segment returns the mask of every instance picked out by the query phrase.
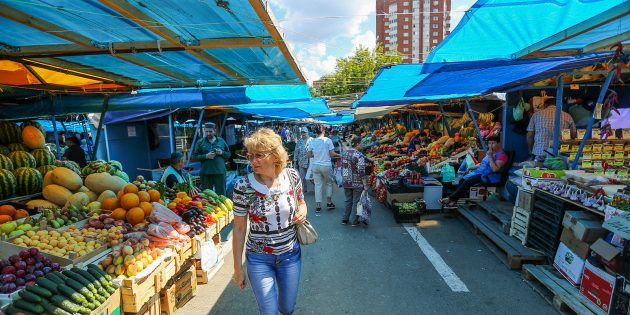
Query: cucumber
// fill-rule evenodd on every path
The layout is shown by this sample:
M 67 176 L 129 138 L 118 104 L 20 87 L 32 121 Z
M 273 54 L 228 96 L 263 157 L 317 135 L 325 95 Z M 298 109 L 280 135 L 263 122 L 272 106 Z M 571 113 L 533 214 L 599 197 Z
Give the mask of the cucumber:
M 82 276 L 81 275 L 70 270 L 63 270 L 62 274 L 78 282 L 89 289 L 90 290 L 95 290 L 95 288 L 93 284 Z
M 26 290 L 22 290 L 17 294 L 24 300 L 28 302 L 37 303 L 35 304 L 40 304 L 45 301 L 38 295 L 34 293 L 32 293 Z
M 41 277 L 36 280 L 36 284 L 54 293 L 59 293 L 57 289 L 57 284 L 49 280 L 44 277 Z
M 74 302 L 80 304 L 87 302 L 86 297 L 75 291 L 66 285 L 61 284 L 57 286 L 60 293 L 69 298 Z
M 100 302 L 99 303 L 99 305 L 107 301 L 108 300 L 104 297 L 100 295 L 96 295 L 95 297 L 96 301 Z
M 59 295 L 54 295 L 50 300 L 53 304 L 59 307 L 68 312 L 73 313 L 78 313 L 81 309 L 82 307 L 72 302 L 68 299 L 63 296 Z
M 44 303 L 43 306 L 47 313 L 51 314 L 52 315 L 72 315 L 72 314 L 64 310 L 63 309 L 52 304 L 47 302 L 48 303 Z
M 85 270 L 80 269 L 75 267 L 74 267 L 70 270 L 80 275 L 91 283 L 92 283 L 95 288 L 97 288 L 97 289 L 102 287 L 101 283 L 88 272 Z
M 44 308 L 41 305 L 34 303 L 29 302 L 25 300 L 20 299 L 13 302 L 14 307 L 25 310 L 31 313 L 40 314 L 45 312 Z
M 112 281 L 113 278 L 108 274 L 106 273 L 97 266 L 92 264 L 91 264 L 89 265 L 88 266 L 88 270 L 93 270 L 95 271 L 102 276 L 108 281 Z
M 67 286 L 68 286 L 84 296 L 87 300 L 89 302 L 93 302 L 94 300 L 95 295 L 90 292 L 86 287 L 82 286 L 79 282 L 75 281 L 72 279 L 68 278 L 65 282 Z
M 14 306 L 10 306 L 3 311 L 8 315 L 13 315 L 21 313 L 23 314 L 30 315 L 34 315 L 34 313 L 28 311 Z
M 106 298 L 108 298 L 112 295 L 104 288 L 100 288 L 98 291 L 98 294 Z
M 99 305 L 99 304 L 88 302 L 87 305 L 83 305 L 86 307 L 90 309 L 91 310 L 92 310 L 96 309 Z
M 63 283 L 64 281 L 64 280 L 61 276 L 60 277 L 61 273 L 56 271 L 55 272 L 51 272 L 45 275 L 45 279 L 46 278 L 56 283 Z
M 107 279 L 95 270 L 91 268 L 88 268 L 87 271 L 89 273 L 95 278 L 99 281 L 98 282 L 104 287 L 113 285 L 112 284 L 112 282 L 107 280 Z
M 54 294 L 50 291 L 44 288 L 37 285 L 29 285 L 31 286 L 26 286 L 25 289 L 27 291 L 36 294 L 41 297 L 46 299 L 52 297 L 53 295 Z

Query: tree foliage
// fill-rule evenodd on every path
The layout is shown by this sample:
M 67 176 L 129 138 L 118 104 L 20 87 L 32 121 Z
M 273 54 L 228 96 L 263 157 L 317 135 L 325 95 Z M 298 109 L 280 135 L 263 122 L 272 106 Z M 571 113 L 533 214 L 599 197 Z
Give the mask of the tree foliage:
M 341 95 L 364 92 L 371 82 L 382 66 L 390 64 L 400 63 L 404 58 L 398 53 L 383 53 L 383 48 L 380 46 L 372 50 L 364 47 L 360 47 L 356 49 L 353 55 L 343 58 L 337 58 L 335 72 L 325 75 L 318 81 L 314 82 L 314 94 L 318 96 L 330 96 Z

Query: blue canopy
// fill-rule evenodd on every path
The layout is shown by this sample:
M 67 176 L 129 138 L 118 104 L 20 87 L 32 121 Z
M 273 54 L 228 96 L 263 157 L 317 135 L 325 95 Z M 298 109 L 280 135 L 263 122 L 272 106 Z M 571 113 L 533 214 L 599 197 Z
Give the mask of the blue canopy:
M 430 53 L 425 62 L 429 63 L 450 62 L 511 58 L 519 58 L 540 51 L 539 56 L 567 55 L 567 50 L 573 49 L 573 55 L 608 48 L 612 44 L 629 40 L 628 30 L 630 25 L 630 1 L 625 0 L 553 1 L 529 0 L 479 0 L 473 5 L 450 35 Z
M 298 119 L 307 118 L 318 115 L 327 114 L 331 112 L 330 109 L 324 100 L 320 98 L 314 98 L 304 101 L 296 101 L 289 103 L 284 103 L 280 104 L 274 103 L 253 103 L 241 105 L 229 106 L 241 112 L 253 115 L 258 115 L 271 118 Z
M 373 80 L 371 85 L 367 89 L 360 99 L 356 101 L 352 104 L 352 108 L 370 106 L 383 106 L 403 104 L 411 104 L 420 99 L 405 96 L 405 93 L 417 83 L 427 76 L 421 73 L 423 64 L 403 64 L 401 65 L 382 67 Z
M 325 124 L 335 125 L 344 124 L 348 124 L 354 122 L 354 116 L 349 114 L 335 114 L 331 115 L 317 116 L 313 117 L 313 118 L 322 122 Z
M 404 95 L 407 97 L 421 97 L 450 99 L 453 95 L 464 96 L 476 96 L 496 92 L 507 92 L 575 69 L 605 61 L 611 57 L 612 53 L 601 53 L 577 57 L 561 57 L 541 59 L 509 60 L 490 60 L 466 62 L 433 64 L 426 64 L 422 71 L 432 70 L 430 74 L 419 82 Z

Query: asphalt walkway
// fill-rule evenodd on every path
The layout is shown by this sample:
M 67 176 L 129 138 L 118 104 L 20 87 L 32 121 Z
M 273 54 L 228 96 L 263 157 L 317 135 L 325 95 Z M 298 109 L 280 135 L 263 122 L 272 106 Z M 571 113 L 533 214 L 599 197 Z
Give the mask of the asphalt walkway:
M 321 216 L 314 216 L 314 197 L 311 191 L 306 197 L 310 210 L 309 219 L 319 232 L 319 242 L 302 248 L 303 268 L 296 314 L 558 314 L 555 310 L 523 281 L 520 271 L 511 271 L 493 255 L 487 248 L 459 219 L 437 214 L 426 216 L 419 225 L 403 225 L 395 223 L 391 211 L 381 204 L 374 202 L 372 225 L 366 228 L 341 225 L 341 215 L 343 204 L 343 190 L 336 189 L 333 197 L 338 209 L 330 211 L 323 210 Z M 258 314 L 255 298 L 249 285 L 242 291 L 231 280 L 233 266 L 231 254 L 226 256 L 224 265 L 208 285 L 200 285 L 197 296 L 175 314 Z

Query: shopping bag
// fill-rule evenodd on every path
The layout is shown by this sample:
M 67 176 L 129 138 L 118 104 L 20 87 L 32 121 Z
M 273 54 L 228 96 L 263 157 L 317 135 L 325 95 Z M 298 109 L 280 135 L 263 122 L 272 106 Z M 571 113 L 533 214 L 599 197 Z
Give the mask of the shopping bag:
M 309 158 L 309 165 L 307 169 L 307 171 L 305 177 L 306 180 L 313 180 L 313 176 L 312 167 L 313 163 L 312 162 L 312 158 Z
M 368 225 L 370 224 L 371 216 L 371 212 L 372 206 L 371 201 L 367 192 L 367 191 L 364 190 L 360 198 L 359 203 L 361 206 L 361 211 L 360 215 L 359 212 L 358 214 L 359 208 L 357 205 L 357 210 L 358 222 L 361 223 Z
M 334 172 L 334 178 L 336 183 L 338 187 L 343 187 L 343 176 L 342 169 L 340 165 L 340 161 L 338 161 Z
M 219 254 L 217 249 L 213 241 L 209 240 L 201 244 L 200 248 L 195 255 L 194 258 L 199 259 L 201 265 L 201 269 L 207 272 L 211 270 L 219 261 Z
M 450 163 L 445 163 L 442 168 L 441 171 L 442 182 L 445 183 L 451 182 L 455 180 L 455 172 L 454 167 L 449 164 Z
M 361 197 L 358 203 L 357 202 L 356 214 L 357 216 L 361 216 L 363 213 L 363 203 L 361 199 L 362 199 L 364 193 L 362 193 Z

